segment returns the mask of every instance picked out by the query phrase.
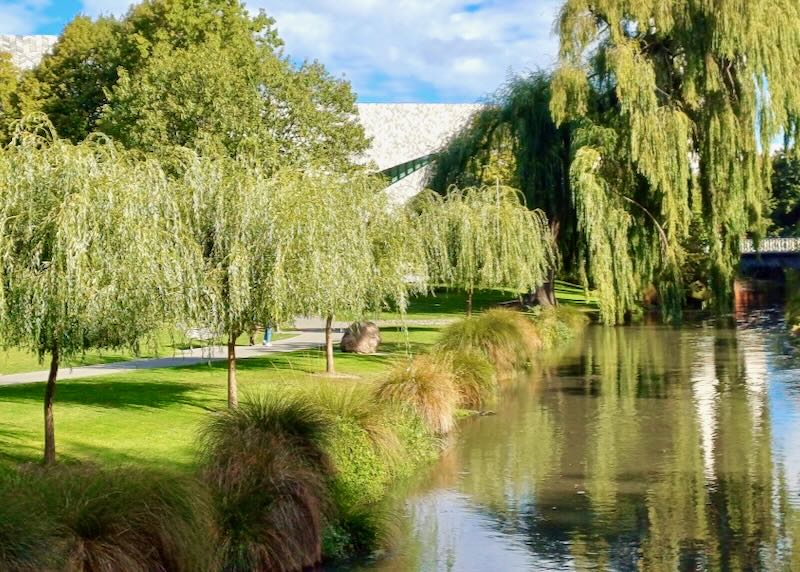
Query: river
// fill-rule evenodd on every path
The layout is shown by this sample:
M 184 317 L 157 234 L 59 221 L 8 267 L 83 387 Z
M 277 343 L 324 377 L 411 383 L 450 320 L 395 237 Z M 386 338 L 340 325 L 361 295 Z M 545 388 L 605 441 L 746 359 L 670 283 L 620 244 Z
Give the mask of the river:
M 639 570 L 651 571 L 740 570 L 800 570 L 800 355 L 780 323 L 767 314 L 752 314 L 748 320 L 721 326 L 709 321 L 676 328 L 659 326 L 593 327 L 561 357 L 508 387 L 495 407 L 496 415 L 471 418 L 461 423 L 455 442 L 437 463 L 402 494 L 396 546 L 387 556 L 355 570 L 410 571 Z

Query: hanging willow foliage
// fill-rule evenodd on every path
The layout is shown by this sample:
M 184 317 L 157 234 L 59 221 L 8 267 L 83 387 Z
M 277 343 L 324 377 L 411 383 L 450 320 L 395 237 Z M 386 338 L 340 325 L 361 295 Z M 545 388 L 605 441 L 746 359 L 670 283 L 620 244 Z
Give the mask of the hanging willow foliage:
M 334 373 L 330 328 L 334 315 L 357 319 L 368 311 L 378 311 L 392 306 L 404 311 L 410 293 L 424 287 L 426 274 L 420 237 L 414 235 L 405 211 L 389 208 L 382 180 L 358 171 L 343 174 L 287 171 L 276 176 L 271 184 L 275 198 L 271 217 L 275 222 L 271 233 L 276 252 L 268 288 L 271 305 L 285 316 L 306 315 L 320 316 L 327 319 L 327 372 Z
M 456 134 L 437 157 L 429 187 L 440 194 L 445 194 L 453 187 L 463 188 L 500 184 L 520 189 L 528 207 L 542 209 L 549 219 L 558 247 L 558 260 L 566 273 L 575 273 L 580 248 L 576 225 L 575 207 L 570 186 L 569 175 L 572 130 L 570 125 L 556 126 L 550 114 L 551 87 L 550 76 L 542 71 L 513 78 L 497 92 L 486 107 L 477 113 L 462 131 Z
M 433 193 L 424 193 L 416 198 L 411 207 L 415 211 L 418 234 L 426 236 L 425 245 L 430 275 L 433 281 L 462 288 L 468 292 L 468 304 L 474 289 L 501 288 L 517 292 L 533 290 L 544 282 L 553 263 L 554 251 L 546 217 L 541 210 L 531 210 L 526 207 L 519 191 L 508 187 L 496 185 L 491 187 L 470 188 L 462 190 L 453 188 L 444 196 Z
M 652 279 L 657 283 L 668 317 L 677 315 L 682 301 L 681 268 L 685 253 L 681 245 L 689 239 L 690 225 L 700 224 L 708 239 L 712 288 L 718 308 L 727 306 L 739 250 L 739 241 L 747 232 L 758 238 L 766 228 L 761 211 L 768 199 L 771 167 L 766 155 L 774 138 L 782 132 L 794 133 L 794 118 L 800 108 L 800 85 L 796 71 L 800 66 L 800 5 L 794 0 L 760 0 L 713 2 L 702 0 L 567 0 L 560 15 L 561 62 L 553 80 L 552 114 L 559 123 L 572 122 L 578 126 L 570 175 L 581 226 L 593 254 L 588 262 L 589 275 L 601 293 L 603 319 L 617 322 L 634 301 L 641 286 Z M 609 229 L 608 220 L 620 222 L 620 228 Z
M 199 253 L 191 246 L 170 186 L 159 165 L 151 160 L 132 157 L 102 139 L 91 139 L 77 146 L 57 138 L 44 116 L 32 116 L 18 126 L 13 142 L 0 152 L 0 338 L 3 345 L 33 350 L 41 357 L 51 356 L 51 371 L 46 394 L 45 460 L 52 463 L 55 459 L 52 403 L 59 363 L 90 348 L 128 346 L 134 348 L 139 339 L 159 326 L 198 312 L 197 299 L 202 284 Z

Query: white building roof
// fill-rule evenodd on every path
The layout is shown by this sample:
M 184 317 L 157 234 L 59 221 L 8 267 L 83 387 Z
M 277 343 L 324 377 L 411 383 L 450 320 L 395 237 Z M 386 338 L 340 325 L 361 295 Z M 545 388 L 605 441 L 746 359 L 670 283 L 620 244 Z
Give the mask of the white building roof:
M 6 52 L 11 54 L 12 63 L 17 67 L 24 70 L 29 69 L 35 66 L 57 41 L 57 36 L 45 35 L 33 35 L 29 36 L 13 35 L 0 35 L 0 52 Z

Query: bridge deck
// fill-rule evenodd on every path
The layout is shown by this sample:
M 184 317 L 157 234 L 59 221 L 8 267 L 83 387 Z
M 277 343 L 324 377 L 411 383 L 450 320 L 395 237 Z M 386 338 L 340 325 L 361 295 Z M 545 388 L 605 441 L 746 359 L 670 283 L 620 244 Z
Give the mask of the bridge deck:
M 742 240 L 740 249 L 742 255 L 767 254 L 779 254 L 800 253 L 800 238 L 790 237 L 774 237 L 772 238 L 766 238 L 760 241 L 758 251 L 756 251 L 753 240 L 748 239 Z

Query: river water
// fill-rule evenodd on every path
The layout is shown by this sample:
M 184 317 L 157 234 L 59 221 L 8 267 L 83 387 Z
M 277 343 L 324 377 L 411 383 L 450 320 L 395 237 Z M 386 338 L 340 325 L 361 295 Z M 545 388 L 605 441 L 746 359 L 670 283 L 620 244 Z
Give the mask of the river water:
M 800 570 L 800 356 L 782 326 L 767 315 L 755 314 L 746 321 L 724 325 L 707 322 L 676 328 L 649 326 L 611 328 L 591 327 L 583 338 L 557 360 L 507 388 L 496 406 L 496 415 L 465 419 L 453 444 L 437 464 L 403 495 L 397 545 L 388 556 L 359 569 L 377 571 L 649 570 Z

